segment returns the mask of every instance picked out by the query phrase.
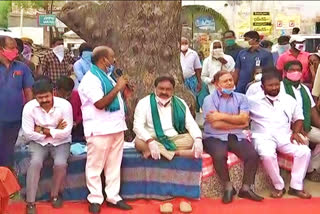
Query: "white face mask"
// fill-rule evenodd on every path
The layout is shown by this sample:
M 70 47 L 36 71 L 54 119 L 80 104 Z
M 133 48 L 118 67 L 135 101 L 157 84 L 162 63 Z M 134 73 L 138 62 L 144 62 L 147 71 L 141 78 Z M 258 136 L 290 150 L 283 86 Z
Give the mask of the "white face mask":
M 295 49 L 299 50 L 300 51 L 305 51 L 305 44 L 295 44 Z
M 60 46 L 57 46 L 52 49 L 54 54 L 56 55 L 60 62 L 62 62 L 62 61 L 64 57 L 64 46 L 62 45 L 58 45 Z
M 188 45 L 181 45 L 181 51 L 185 52 L 186 51 L 188 50 Z
M 256 74 L 255 77 L 255 81 L 261 81 L 262 75 L 262 73 L 258 73 L 260 74 Z
M 290 44 L 285 44 L 287 45 L 278 45 L 278 54 L 280 55 L 289 50 L 290 48 Z
M 212 56 L 215 58 L 219 58 L 224 56 L 224 53 L 222 48 L 216 48 L 218 49 L 213 49 L 212 52 Z

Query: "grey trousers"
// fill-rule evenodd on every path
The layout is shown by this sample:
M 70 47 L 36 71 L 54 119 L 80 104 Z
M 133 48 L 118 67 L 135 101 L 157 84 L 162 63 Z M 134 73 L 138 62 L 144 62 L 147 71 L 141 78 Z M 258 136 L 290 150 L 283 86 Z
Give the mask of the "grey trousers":
M 39 181 L 40 177 L 40 173 L 43 165 L 43 162 L 48 155 L 49 152 L 54 161 L 53 172 L 53 179 L 51 191 L 51 197 L 56 197 L 63 189 L 63 182 L 65 178 L 66 174 L 67 166 L 67 162 L 70 152 L 70 143 L 65 143 L 58 146 L 54 146 L 50 144 L 43 146 L 40 144 L 33 142 L 29 143 L 29 150 L 31 157 L 30 165 L 27 172 L 26 191 L 26 201 L 30 203 L 36 202 L 35 201 Z

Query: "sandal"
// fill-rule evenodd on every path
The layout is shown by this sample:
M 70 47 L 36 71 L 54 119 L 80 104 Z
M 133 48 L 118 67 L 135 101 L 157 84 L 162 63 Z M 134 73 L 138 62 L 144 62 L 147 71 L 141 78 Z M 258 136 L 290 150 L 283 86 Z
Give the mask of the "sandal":
M 303 199 L 310 199 L 312 197 L 311 194 L 308 193 L 303 190 L 297 190 L 290 187 L 288 193 L 290 195 L 296 196 Z
M 286 193 L 286 189 L 284 188 L 281 190 L 276 190 L 271 193 L 271 197 L 274 198 L 282 198 L 285 193 Z

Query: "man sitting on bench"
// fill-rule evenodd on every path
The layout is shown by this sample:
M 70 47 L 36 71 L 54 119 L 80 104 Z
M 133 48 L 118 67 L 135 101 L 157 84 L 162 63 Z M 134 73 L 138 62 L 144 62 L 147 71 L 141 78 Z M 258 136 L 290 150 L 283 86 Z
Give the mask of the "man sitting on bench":
M 134 125 L 133 129 L 136 134 L 135 145 L 137 150 L 142 152 L 144 157 L 147 158 L 151 155 L 153 159 L 160 159 L 160 154 L 169 160 L 172 160 L 175 155 L 180 156 L 193 157 L 200 158 L 202 153 L 202 134 L 200 129 L 192 116 L 186 103 L 180 98 L 173 95 L 174 92 L 175 82 L 173 78 L 169 76 L 164 76 L 156 78 L 155 82 L 155 92 L 141 99 L 137 105 L 135 110 L 134 121 Z

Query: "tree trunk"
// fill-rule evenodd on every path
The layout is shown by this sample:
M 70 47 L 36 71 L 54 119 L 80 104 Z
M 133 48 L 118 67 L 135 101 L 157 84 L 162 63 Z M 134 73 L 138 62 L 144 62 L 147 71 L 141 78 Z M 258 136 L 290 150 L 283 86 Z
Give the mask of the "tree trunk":
M 188 104 L 192 112 L 194 112 L 195 106 L 195 101 L 192 95 L 184 86 L 182 72 L 180 64 L 180 49 L 179 44 L 181 36 L 180 14 L 181 12 L 181 1 L 113 1 L 100 3 L 90 2 L 85 4 L 74 2 L 67 3 L 63 8 L 58 18 L 83 39 L 93 46 L 106 45 L 110 47 L 115 51 L 116 59 L 116 66 L 124 70 L 124 73 L 128 74 L 130 79 L 130 85 L 134 85 L 134 91 L 127 100 L 128 108 L 128 120 L 127 122 L 129 131 L 126 134 L 126 140 L 132 140 L 134 136 L 132 129 L 133 115 L 136 104 L 142 98 L 155 90 L 153 86 L 155 78 L 167 74 L 172 75 L 176 82 L 176 94 L 184 99 Z

